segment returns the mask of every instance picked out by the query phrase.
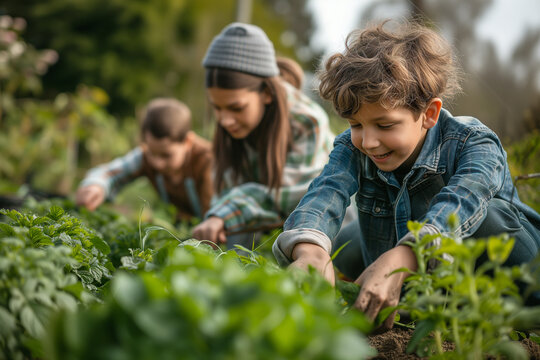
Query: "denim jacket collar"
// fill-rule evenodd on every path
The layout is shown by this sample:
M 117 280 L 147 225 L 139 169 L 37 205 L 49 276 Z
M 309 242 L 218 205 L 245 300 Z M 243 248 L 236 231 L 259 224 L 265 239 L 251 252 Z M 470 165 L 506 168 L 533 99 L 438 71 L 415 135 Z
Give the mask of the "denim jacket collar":
M 415 183 L 417 179 L 421 179 L 425 173 L 442 173 L 445 171 L 444 166 L 440 167 L 440 161 L 442 138 L 440 123 L 452 115 L 447 110 L 441 109 L 438 121 L 434 127 L 428 130 L 422 149 L 412 168 L 410 173 L 404 179 L 410 179 L 409 183 Z M 389 184 L 398 187 L 400 187 L 392 172 L 387 172 L 380 170 L 370 161 L 366 158 L 364 175 L 372 179 L 377 177 Z

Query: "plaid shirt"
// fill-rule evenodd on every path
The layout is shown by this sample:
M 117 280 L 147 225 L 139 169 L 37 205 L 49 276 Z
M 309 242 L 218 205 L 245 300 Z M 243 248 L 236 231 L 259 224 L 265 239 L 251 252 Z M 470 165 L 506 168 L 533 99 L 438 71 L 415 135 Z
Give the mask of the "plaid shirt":
M 224 220 L 227 231 L 234 232 L 281 223 L 295 208 L 307 190 L 312 180 L 317 177 L 327 162 L 329 154 L 333 146 L 334 135 L 329 128 L 328 116 L 322 108 L 315 102 L 289 84 L 284 82 L 288 94 L 289 118 L 292 123 L 293 141 L 293 146 L 287 155 L 281 186 L 277 191 L 269 191 L 268 186 L 255 182 L 247 182 L 236 186 L 229 180 L 233 177 L 225 175 L 225 189 L 218 198 L 213 201 L 211 208 L 205 217 L 216 216 Z M 259 164 L 257 154 L 253 148 L 246 146 L 248 154 L 248 160 L 255 175 L 259 173 Z

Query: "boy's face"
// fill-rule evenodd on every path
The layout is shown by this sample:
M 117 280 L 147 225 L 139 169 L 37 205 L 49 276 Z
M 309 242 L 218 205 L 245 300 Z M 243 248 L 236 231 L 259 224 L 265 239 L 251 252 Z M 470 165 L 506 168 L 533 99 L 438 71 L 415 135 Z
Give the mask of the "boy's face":
M 223 89 L 215 87 L 207 88 L 208 98 L 213 108 L 217 120 L 222 127 L 235 139 L 244 139 L 258 126 L 262 119 L 265 109 L 265 105 L 271 103 L 271 97 L 265 92 L 254 91 L 249 89 Z
M 363 104 L 358 112 L 348 119 L 351 127 L 351 136 L 353 145 L 369 157 L 380 170 L 391 172 L 397 169 L 402 165 L 412 166 L 419 154 L 428 129 L 434 126 L 438 118 L 438 110 L 433 123 L 432 113 L 424 112 L 417 117 L 412 111 L 403 107 L 388 110 L 377 103 Z M 440 112 L 440 103 L 438 108 Z
M 167 137 L 161 138 L 157 138 L 148 132 L 144 132 L 142 147 L 147 160 L 152 167 L 159 172 L 165 175 L 172 176 L 178 173 L 185 161 L 185 157 L 188 149 L 187 140 L 182 142 L 174 141 Z

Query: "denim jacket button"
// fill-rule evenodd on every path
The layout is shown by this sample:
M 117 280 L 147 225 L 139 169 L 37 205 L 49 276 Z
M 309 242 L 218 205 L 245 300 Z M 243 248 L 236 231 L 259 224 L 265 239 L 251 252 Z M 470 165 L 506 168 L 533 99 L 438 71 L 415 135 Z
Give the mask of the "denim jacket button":
M 377 207 L 374 209 L 375 213 L 379 213 L 381 211 L 380 207 Z

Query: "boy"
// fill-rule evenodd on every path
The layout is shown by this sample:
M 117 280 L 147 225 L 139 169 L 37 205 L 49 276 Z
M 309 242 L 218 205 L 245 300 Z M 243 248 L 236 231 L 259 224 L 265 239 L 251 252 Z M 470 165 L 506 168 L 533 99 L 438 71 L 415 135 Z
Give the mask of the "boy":
M 188 220 L 193 217 L 201 218 L 208 209 L 213 192 L 212 171 L 212 156 L 211 143 L 190 131 L 191 113 L 188 107 L 180 101 L 170 98 L 158 98 L 151 101 L 146 107 L 141 128 L 142 144 L 127 154 L 108 163 L 90 170 L 77 191 L 76 196 L 76 203 L 94 211 L 107 198 L 112 198 L 121 187 L 140 176 L 147 176 L 163 201 L 172 203 L 178 209 L 177 220 Z
M 409 23 L 396 32 L 387 31 L 385 23 L 350 35 L 344 53 L 331 56 L 320 76 L 320 92 L 323 99 L 331 100 L 338 114 L 349 121 L 350 129 L 337 137 L 328 163 L 284 225 L 284 231 L 274 243 L 273 251 L 279 263 L 307 269 L 310 264 L 334 284 L 334 273 L 330 253 L 350 240 L 333 263 L 346 275 L 355 279 L 362 288 L 354 306 L 373 320 L 382 308 L 398 305 L 402 285 L 407 273 L 388 274 L 402 266 L 414 271 L 417 265 L 413 251 L 403 242 L 415 240 L 406 228 L 407 220 L 427 221 L 420 235 L 450 232 L 447 221 L 450 214 L 457 213 L 461 223 L 456 232 L 461 238 L 484 237 L 506 232 L 517 240 L 506 265 L 512 265 L 532 260 L 537 255 L 540 244 L 540 215 L 520 201 L 514 190 L 504 151 L 496 135 L 476 119 L 469 117 L 454 117 L 442 107 L 441 96 L 455 93 L 459 87 L 450 47 L 433 30 Z M 352 194 L 356 194 L 358 220 L 339 230 Z M 394 320 L 390 315 L 383 327 L 391 328 Z

